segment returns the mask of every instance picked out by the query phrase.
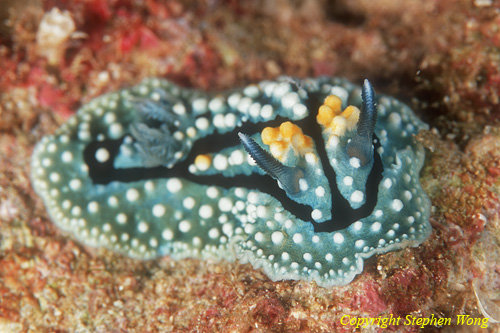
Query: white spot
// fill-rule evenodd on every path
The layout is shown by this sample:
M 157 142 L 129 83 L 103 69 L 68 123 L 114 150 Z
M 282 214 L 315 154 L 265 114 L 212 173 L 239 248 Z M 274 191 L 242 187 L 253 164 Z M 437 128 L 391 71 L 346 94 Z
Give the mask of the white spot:
M 109 206 L 113 207 L 117 207 L 119 203 L 118 198 L 116 196 L 112 196 L 110 197 L 109 197 L 107 201 Z
M 212 187 L 207 188 L 206 193 L 206 195 L 210 198 L 214 199 L 219 196 L 219 191 L 216 187 L 210 186 Z
M 138 224 L 137 228 L 139 232 L 144 233 L 148 231 L 149 230 L 149 226 L 146 222 L 142 221 Z
M 243 89 L 243 93 L 247 96 L 252 98 L 256 98 L 259 95 L 260 91 L 258 86 L 254 85 L 249 85 Z
M 209 109 L 214 113 L 223 111 L 224 105 L 224 100 L 220 97 L 218 97 L 211 100 L 208 105 Z
M 233 113 L 229 113 L 225 115 L 224 120 L 225 126 L 231 128 L 235 127 L 236 123 L 236 117 Z
M 156 248 L 158 246 L 158 242 L 156 238 L 151 238 L 149 242 L 149 245 L 154 248 Z
M 259 205 L 258 207 L 257 205 L 257 216 L 261 218 L 263 218 L 267 217 L 267 207 L 263 205 Z
M 284 236 L 282 232 L 278 231 L 276 231 L 272 233 L 271 238 L 272 242 L 276 245 L 280 245 L 283 241 L 284 240 Z
M 339 143 L 339 137 L 335 135 L 331 135 L 328 141 L 328 144 L 332 147 L 336 147 Z
M 52 165 L 52 160 L 48 158 L 43 158 L 41 164 L 43 165 L 41 166 L 48 167 Z
M 292 109 L 295 116 L 296 115 L 298 117 L 302 117 L 306 115 L 307 113 L 307 107 L 304 105 L 300 103 L 298 103 L 294 105 Z
M 123 127 L 121 124 L 117 123 L 114 123 L 109 127 L 108 132 L 109 136 L 112 138 L 118 138 L 122 136 L 123 134 Z
M 356 190 L 351 194 L 350 201 L 357 203 L 359 203 L 363 201 L 364 199 L 364 195 L 362 191 Z
M 357 231 L 361 230 L 362 226 L 363 225 L 361 221 L 357 221 L 353 223 L 353 228 L 356 232 Z
M 154 190 L 155 186 L 153 181 L 146 181 L 144 185 L 144 188 L 148 191 L 150 192 Z
M 222 227 L 222 229 L 223 233 L 229 237 L 231 237 L 233 234 L 233 225 L 230 223 L 224 223 Z
M 61 178 L 59 173 L 55 172 L 52 172 L 49 176 L 50 181 L 54 183 L 59 182 Z
M 262 232 L 258 232 L 254 235 L 254 239 L 258 242 L 260 242 L 264 241 L 264 236 Z
M 403 176 L 403 178 L 405 181 L 405 182 L 409 183 L 411 180 L 411 176 L 407 173 L 406 172 Z
M 320 239 L 319 236 L 315 235 L 312 237 L 312 242 L 315 243 L 319 243 Z
M 68 135 L 64 134 L 60 136 L 59 139 L 61 143 L 65 143 L 65 144 L 69 143 L 70 139 Z
M 352 186 L 353 182 L 353 178 L 351 176 L 347 176 L 343 178 L 343 181 L 344 185 L 348 186 Z
M 262 118 L 267 119 L 271 117 L 273 113 L 273 107 L 271 105 L 267 104 L 263 106 L 260 111 L 260 114 Z
M 325 259 L 329 262 L 331 262 L 333 259 L 333 255 L 331 253 L 327 253 L 325 256 Z
M 392 112 L 389 116 L 388 118 L 388 122 L 395 127 L 399 127 L 401 123 L 402 120 L 400 114 L 396 112 Z
M 342 262 L 346 265 L 350 264 L 349 263 L 349 259 L 346 257 L 345 256 L 342 260 Z
M 66 151 L 61 154 L 61 160 L 66 163 L 68 163 L 72 162 L 73 158 L 73 154 L 70 151 Z
M 107 105 L 109 109 L 115 109 L 117 108 L 117 104 L 116 100 L 108 100 L 108 101 Z
M 224 121 L 224 115 L 222 114 L 217 114 L 213 117 L 212 121 L 214 126 L 220 128 L 225 126 Z
M 123 233 L 121 236 L 121 240 L 124 242 L 127 242 L 128 241 L 130 237 L 128 233 Z
M 128 218 L 127 219 L 127 215 L 123 213 L 119 213 L 116 217 L 116 221 L 120 224 L 124 224 L 126 223 Z
M 323 197 L 325 195 L 325 191 L 324 187 L 320 186 L 318 186 L 315 190 L 315 192 L 316 196 L 321 197 Z
M 331 87 L 329 94 L 332 94 L 338 96 L 342 101 L 346 101 L 347 100 L 349 96 L 349 92 L 344 88 L 340 86 L 335 86 Z
M 86 141 L 90 139 L 91 135 L 89 131 L 87 130 L 79 130 L 78 133 L 78 138 L 83 141 Z
M 244 227 L 244 229 L 245 233 L 250 234 L 252 234 L 255 228 L 252 224 L 246 224 Z
M 249 193 L 247 197 L 248 202 L 252 204 L 257 204 L 259 199 L 258 193 L 253 191 Z
M 282 97 L 281 102 L 283 107 L 287 108 L 291 108 L 296 104 L 300 102 L 300 99 L 297 93 L 295 92 L 288 92 Z
M 87 224 L 85 219 L 80 218 L 80 219 L 77 220 L 78 226 L 78 227 L 83 228 L 85 228 Z M 83 232 L 86 230 L 81 231 Z
M 322 218 L 322 213 L 319 209 L 315 209 L 311 212 L 311 216 L 314 220 L 318 220 Z
M 303 239 L 303 238 L 302 234 L 298 233 L 295 233 L 292 238 L 294 243 L 298 244 L 302 243 Z
M 107 224 L 104 224 L 102 228 L 103 232 L 107 232 L 106 233 L 110 231 L 111 231 L 112 228 L 110 224 L 109 223 L 105 223 Z
M 57 145 L 54 143 L 50 143 L 47 147 L 47 151 L 52 153 L 56 151 L 57 149 Z
M 379 218 L 383 215 L 383 211 L 379 209 L 380 210 L 376 210 L 374 214 L 375 216 L 375 217 Z
M 93 213 L 97 213 L 99 209 L 99 204 L 95 201 L 93 201 L 89 203 L 87 207 L 88 212 Z
M 228 212 L 232 210 L 233 204 L 231 199 L 227 197 L 224 197 L 219 200 L 218 205 L 219 209 L 223 212 Z
M 72 202 L 71 201 L 66 199 L 66 201 L 65 199 L 62 203 L 62 208 L 67 210 L 68 209 L 72 206 Z
M 237 93 L 233 93 L 235 94 L 231 94 L 227 99 L 227 105 L 228 103 L 230 107 L 235 108 L 238 104 L 238 103 L 241 99 L 241 94 Z
M 229 161 L 232 165 L 240 165 L 245 161 L 243 153 L 239 150 L 235 150 L 230 154 Z
M 344 241 L 344 236 L 340 233 L 338 232 L 333 235 L 333 241 L 337 244 L 342 244 Z
M 203 205 L 199 208 L 199 212 L 198 212 L 201 218 L 207 219 L 212 217 L 213 215 L 213 209 L 210 205 L 206 204 L 204 205 Z
M 220 233 L 218 229 L 217 228 L 213 228 L 209 230 L 208 234 L 209 238 L 214 239 L 218 239 L 220 235 Z
M 312 255 L 309 253 L 304 253 L 303 256 L 304 260 L 309 261 L 313 260 L 312 259 Z
M 176 131 L 173 135 L 174 139 L 176 139 L 178 141 L 182 141 L 184 138 L 184 133 L 179 131 Z
M 409 216 L 407 219 L 410 224 L 413 224 L 415 220 L 415 218 L 413 216 Z
M 228 165 L 228 162 L 227 157 L 221 154 L 217 154 L 214 158 L 213 161 L 214 168 L 217 170 L 226 170 Z
M 177 178 L 172 178 L 167 181 L 166 186 L 167 190 L 171 192 L 172 193 L 176 193 L 180 190 L 182 189 L 182 182 Z
M 199 237 L 194 237 L 192 241 L 192 244 L 197 247 L 201 246 L 202 242 L 201 238 Z
M 95 153 L 95 157 L 98 162 L 103 163 L 107 162 L 109 160 L 110 156 L 109 152 L 106 148 L 102 147 L 98 149 L 97 149 Z
M 197 113 L 204 113 L 206 110 L 207 106 L 207 102 L 206 100 L 202 98 L 198 98 L 198 99 L 193 100 L 192 105 L 193 110 Z
M 172 109 L 176 114 L 180 115 L 184 115 L 186 112 L 185 106 L 184 105 L 180 103 L 176 103 L 172 108 Z
M 387 187 L 385 188 L 390 189 L 392 185 L 392 180 L 390 178 L 386 178 L 383 183 L 384 187 Z
M 410 200 L 412 199 L 412 193 L 410 191 L 406 190 L 404 193 L 405 198 L 409 201 Z
M 397 212 L 401 211 L 402 210 L 404 206 L 401 200 L 397 199 L 394 199 L 392 202 L 392 208 Z
M 195 128 L 191 126 L 186 129 L 186 133 L 188 137 L 193 138 L 196 136 L 197 132 Z
M 395 231 L 391 229 L 391 231 L 390 229 L 387 233 L 388 236 L 392 238 L 393 236 L 394 238 L 395 232 Z
M 188 221 L 186 220 L 184 220 L 180 222 L 178 227 L 181 232 L 186 233 L 190 231 L 191 227 L 191 223 Z
M 381 229 L 381 225 L 382 226 L 380 222 L 374 222 L 371 227 L 371 229 L 373 232 L 377 232 Z
M 218 219 L 219 223 L 221 223 L 222 224 L 227 222 L 228 220 L 228 216 L 225 214 L 221 214 Z M 243 222 L 243 223 L 247 223 L 245 222 L 247 221 Z
M 290 259 L 290 255 L 286 252 L 283 252 L 281 256 L 282 260 L 284 261 L 288 261 Z
M 184 208 L 188 209 L 189 210 L 195 207 L 195 201 L 193 197 L 187 197 L 183 200 L 183 204 Z
M 72 179 L 69 183 L 69 187 L 74 191 L 79 191 L 77 190 L 81 189 L 82 184 L 81 180 L 77 179 Z
M 157 204 L 153 206 L 152 210 L 152 214 L 156 217 L 160 218 L 161 217 L 165 214 L 166 210 L 165 206 L 161 204 Z
M 364 245 L 364 240 L 357 240 L 355 243 L 355 247 L 360 248 L 362 248 Z
M 359 159 L 355 157 L 351 157 L 349 160 L 349 165 L 350 163 L 351 167 L 355 168 L 359 168 L 361 165 L 360 161 Z
M 136 189 L 132 188 L 128 190 L 127 189 L 126 196 L 127 200 L 131 202 L 136 201 L 139 197 L 139 193 Z
M 317 156 L 313 153 L 311 152 L 307 152 L 304 156 L 307 163 L 310 164 L 314 165 L 316 164 L 318 160 Z
M 196 118 L 195 125 L 199 130 L 205 130 L 209 127 L 209 123 L 208 119 L 204 117 L 201 117 L 197 119 Z
M 71 214 L 74 216 L 79 216 L 81 213 L 81 208 L 78 206 L 74 206 L 71 211 Z
M 174 235 L 174 234 L 171 229 L 165 229 L 162 233 L 162 237 L 166 240 L 168 241 L 173 239 Z
M 309 186 L 307 182 L 304 178 L 300 178 L 299 181 L 299 186 L 300 190 L 304 192 L 308 190 Z
M 233 213 L 237 212 L 244 211 L 247 207 L 246 203 L 241 200 L 239 200 L 235 202 L 234 207 L 232 210 Z M 244 217 L 246 216 L 241 216 Z M 256 209 L 255 210 L 256 212 Z
M 254 103 L 249 107 L 248 112 L 248 113 L 251 117 L 256 118 L 259 116 L 260 110 L 261 107 L 259 103 Z

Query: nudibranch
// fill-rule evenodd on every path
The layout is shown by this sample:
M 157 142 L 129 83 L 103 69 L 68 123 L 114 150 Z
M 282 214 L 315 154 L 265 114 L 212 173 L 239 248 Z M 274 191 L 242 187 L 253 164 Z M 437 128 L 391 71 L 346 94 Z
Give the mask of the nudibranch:
M 51 136 L 44 137 L 35 147 L 32 159 L 32 182 L 37 193 L 41 196 L 54 223 L 87 246 L 108 248 L 134 258 L 147 259 L 168 255 L 175 259 L 190 257 L 235 260 L 261 268 L 274 281 L 286 279 L 313 281 L 324 287 L 345 285 L 363 270 L 364 258 L 422 243 L 432 233 L 429 221 L 430 203 L 418 180 L 425 156 L 423 147 L 414 140 L 414 135 L 428 126 L 417 118 L 408 106 L 389 96 L 377 95 L 367 80 L 361 88 L 341 78 L 322 77 L 314 79 L 280 79 L 253 84 L 239 90 L 216 94 L 184 89 L 168 81 L 154 78 L 145 80 L 137 86 L 99 97 L 86 104 Z

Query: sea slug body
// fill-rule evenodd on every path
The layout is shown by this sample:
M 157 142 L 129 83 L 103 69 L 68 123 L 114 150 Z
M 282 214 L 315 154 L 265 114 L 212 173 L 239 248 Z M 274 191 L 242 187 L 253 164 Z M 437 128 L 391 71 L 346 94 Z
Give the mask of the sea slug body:
M 368 80 L 361 88 L 343 79 L 322 77 L 314 79 L 280 79 L 263 82 L 225 93 L 213 94 L 182 88 L 168 81 L 154 78 L 145 80 L 137 86 L 99 97 L 86 104 L 51 136 L 44 137 L 35 147 L 32 159 L 32 182 L 37 193 L 41 196 L 54 223 L 86 245 L 108 248 L 134 258 L 147 259 L 168 255 L 176 259 L 188 257 L 239 260 L 262 269 L 273 281 L 287 279 L 314 281 L 322 287 L 345 285 L 362 272 L 364 259 L 378 253 L 383 253 L 422 243 L 432 233 L 429 221 L 430 203 L 419 182 L 419 173 L 424 161 L 424 149 L 412 137 L 427 126 L 416 117 L 408 106 L 388 96 L 376 95 Z

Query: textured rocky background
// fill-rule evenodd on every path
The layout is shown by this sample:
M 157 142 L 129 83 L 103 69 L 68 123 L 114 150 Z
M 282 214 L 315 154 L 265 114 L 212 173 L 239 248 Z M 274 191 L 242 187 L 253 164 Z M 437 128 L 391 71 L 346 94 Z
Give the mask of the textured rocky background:
M 453 317 L 464 313 L 478 318 L 486 314 L 500 321 L 500 194 L 500 9 L 495 1 L 482 0 L 402 1 L 376 0 L 179 1 L 139 0 L 3 0 L 0 7 L 0 331 L 202 331 L 351 331 L 339 323 L 343 315 L 370 317 L 384 316 Z M 42 136 L 53 132 L 82 104 L 103 93 L 135 84 L 148 75 L 168 78 L 184 86 L 210 90 L 224 90 L 280 75 L 304 77 L 321 75 L 344 76 L 358 83 L 368 77 L 379 92 L 391 94 L 408 103 L 433 129 L 417 136 L 429 151 L 421 180 L 432 201 L 433 236 L 421 246 L 367 259 L 364 272 L 346 287 L 325 289 L 309 283 L 290 281 L 274 283 L 247 264 L 193 260 L 173 261 L 168 258 L 147 262 L 135 261 L 104 250 L 82 247 L 52 225 L 39 198 L 34 194 L 29 181 L 29 159 L 34 145 Z M 40 22 L 56 6 L 69 20 L 62 31 L 44 30 Z M 427 331 L 475 331 L 470 327 L 427 327 Z M 389 330 L 418 331 L 418 326 L 391 326 Z M 498 328 L 498 324 L 490 324 L 490 332 Z M 50 44 L 56 34 L 61 40 Z M 362 330 L 377 331 L 377 326 Z

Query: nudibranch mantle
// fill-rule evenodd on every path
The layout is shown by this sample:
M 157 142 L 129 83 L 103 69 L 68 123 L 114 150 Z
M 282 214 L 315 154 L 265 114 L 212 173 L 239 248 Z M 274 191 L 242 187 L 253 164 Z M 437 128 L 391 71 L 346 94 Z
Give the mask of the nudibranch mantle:
M 189 257 L 236 260 L 261 268 L 274 281 L 286 279 L 313 281 L 324 287 L 345 285 L 362 271 L 364 259 L 376 254 L 419 245 L 430 235 L 430 202 L 419 182 L 419 172 L 424 164 L 424 148 L 412 136 L 429 127 L 417 118 L 408 106 L 388 96 L 376 96 L 367 80 L 362 88 L 340 78 L 321 77 L 313 79 L 280 78 L 251 85 L 239 90 L 215 94 L 185 89 L 165 80 L 150 78 L 136 86 L 96 98 L 84 106 L 53 135 L 44 137 L 35 147 L 32 159 L 32 182 L 37 193 L 41 196 L 54 223 L 86 245 L 111 249 L 134 258 L 147 259 L 168 255 L 176 259 Z

